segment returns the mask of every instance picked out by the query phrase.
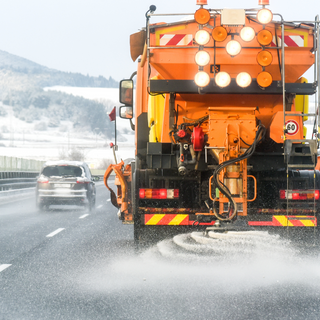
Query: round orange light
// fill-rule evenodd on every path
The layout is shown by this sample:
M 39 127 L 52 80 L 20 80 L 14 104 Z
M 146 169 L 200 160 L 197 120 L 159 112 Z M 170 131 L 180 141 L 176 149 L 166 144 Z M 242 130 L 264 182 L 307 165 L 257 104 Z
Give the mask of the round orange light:
M 220 42 L 225 40 L 226 39 L 228 34 L 227 35 L 227 30 L 223 27 L 221 26 L 217 26 L 219 27 L 215 27 L 212 32 L 212 36 L 214 39 L 215 40 Z
M 259 73 L 257 77 L 257 81 L 258 85 L 264 88 L 269 86 L 271 85 L 273 80 L 271 74 L 268 72 L 264 71 L 260 73 Z
M 273 57 L 271 53 L 269 51 L 263 50 L 264 51 L 260 51 L 257 56 L 257 60 L 258 64 L 264 67 L 268 66 L 272 63 L 273 59 Z
M 208 10 L 201 8 L 195 12 L 195 13 L 194 17 L 197 23 L 201 24 L 202 25 L 207 24 L 210 20 L 210 12 Z
M 257 38 L 258 41 L 261 45 L 266 46 L 270 45 L 271 41 L 272 43 L 272 37 L 273 39 L 272 33 L 268 30 L 264 30 L 266 29 L 262 30 L 258 33 Z

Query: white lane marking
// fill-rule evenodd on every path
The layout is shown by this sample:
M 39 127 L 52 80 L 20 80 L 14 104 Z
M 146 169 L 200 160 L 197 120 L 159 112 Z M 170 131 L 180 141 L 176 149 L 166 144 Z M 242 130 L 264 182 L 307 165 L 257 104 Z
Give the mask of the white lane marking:
M 96 208 L 99 209 L 103 207 L 103 205 L 100 205 Z
M 1 264 L 0 267 L 0 272 L 1 272 L 7 268 L 11 266 L 11 264 Z
M 107 202 L 110 202 L 111 200 L 112 199 L 107 199 Z
M 53 237 L 54 236 L 65 229 L 66 228 L 60 228 L 51 233 L 46 236 L 47 237 Z
M 81 216 L 80 215 L 79 219 L 83 219 L 88 216 L 89 216 L 89 214 L 85 214 Z

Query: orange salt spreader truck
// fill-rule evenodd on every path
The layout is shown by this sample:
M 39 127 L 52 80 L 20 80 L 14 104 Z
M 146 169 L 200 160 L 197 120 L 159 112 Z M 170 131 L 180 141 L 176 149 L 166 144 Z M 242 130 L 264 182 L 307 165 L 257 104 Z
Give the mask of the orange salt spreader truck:
M 138 59 L 137 71 L 129 78 L 120 82 L 120 117 L 130 119 L 132 129 L 135 130 L 135 160 L 128 164 L 122 162 L 109 166 L 103 180 L 111 193 L 112 204 L 119 209 L 119 216 L 124 224 L 134 224 L 134 240 L 139 242 L 173 233 L 203 229 L 233 230 L 238 226 L 279 231 L 285 229 L 289 233 L 301 231 L 311 237 L 317 233 L 319 209 L 320 172 L 316 170 L 319 139 L 318 129 L 319 75 L 319 16 L 311 21 L 285 21 L 282 16 L 268 9 L 269 0 L 259 0 L 259 9 L 209 9 L 206 0 L 196 0 L 195 12 L 183 20 L 178 13 L 176 22 L 150 24 L 151 18 L 169 16 L 172 20 L 172 14 L 156 14 L 154 5 L 146 13 L 146 27 L 141 31 L 130 36 L 131 57 L 134 61 Z M 116 193 L 108 186 L 108 179 L 113 170 L 116 175 Z M 308 71 L 313 79 L 308 82 L 304 75 Z M 135 76 L 135 102 L 133 92 Z

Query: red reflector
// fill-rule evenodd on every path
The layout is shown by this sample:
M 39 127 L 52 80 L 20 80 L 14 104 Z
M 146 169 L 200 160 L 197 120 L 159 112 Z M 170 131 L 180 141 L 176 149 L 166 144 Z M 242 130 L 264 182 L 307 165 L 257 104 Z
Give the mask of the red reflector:
M 299 200 L 299 198 L 300 194 L 296 192 L 292 193 L 292 199 L 295 200 Z
M 302 192 L 302 190 L 289 190 L 288 195 L 288 199 L 291 200 L 310 200 L 314 198 L 316 199 L 314 200 L 319 200 L 320 196 L 319 190 L 315 190 L 314 194 L 312 190 L 304 190 L 305 192 L 308 191 L 307 193 Z M 287 199 L 287 194 L 286 190 L 280 190 L 280 199 Z
M 145 189 L 140 189 L 139 192 L 139 198 L 143 199 L 144 197 L 145 199 Z
M 142 199 L 170 199 L 179 198 L 179 189 L 139 189 L 139 198 Z
M 39 183 L 49 183 L 49 181 L 47 180 L 43 180 L 45 181 L 36 181 Z
M 166 199 L 167 197 L 167 190 L 165 189 L 160 189 L 159 191 L 159 195 L 158 195 L 160 199 Z
M 167 197 L 167 190 L 165 189 L 152 189 L 152 199 L 166 199 Z

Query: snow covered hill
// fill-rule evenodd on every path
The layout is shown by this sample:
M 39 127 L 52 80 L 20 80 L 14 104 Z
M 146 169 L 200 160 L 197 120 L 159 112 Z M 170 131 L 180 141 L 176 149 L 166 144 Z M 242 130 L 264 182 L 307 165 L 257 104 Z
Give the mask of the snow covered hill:
M 93 132 L 87 131 L 80 127 L 75 127 L 71 121 L 61 121 L 59 126 L 55 127 L 51 127 L 47 125 L 44 131 L 40 124 L 50 124 L 50 119 L 45 116 L 38 120 L 31 123 L 16 118 L 13 113 L 12 107 L 1 104 L 0 105 L 5 111 L 7 116 L 0 116 L 0 155 L 17 157 L 40 160 L 55 160 L 67 157 L 69 152 L 80 152 L 83 154 L 85 161 L 89 163 L 92 168 L 98 168 L 104 165 L 102 163 L 114 162 L 112 149 L 110 147 L 110 142 L 115 142 L 107 139 L 97 132 Z M 45 90 L 53 90 L 60 91 L 100 102 L 104 100 L 111 100 L 115 106 L 119 106 L 118 99 L 118 89 L 112 88 L 83 88 L 58 86 L 50 88 L 45 88 Z M 134 135 L 128 120 L 117 118 L 118 141 L 119 149 L 117 153 L 117 160 L 134 157 Z

